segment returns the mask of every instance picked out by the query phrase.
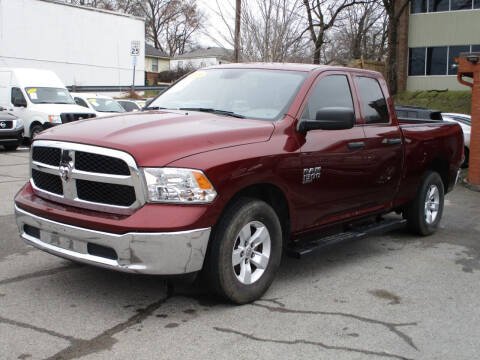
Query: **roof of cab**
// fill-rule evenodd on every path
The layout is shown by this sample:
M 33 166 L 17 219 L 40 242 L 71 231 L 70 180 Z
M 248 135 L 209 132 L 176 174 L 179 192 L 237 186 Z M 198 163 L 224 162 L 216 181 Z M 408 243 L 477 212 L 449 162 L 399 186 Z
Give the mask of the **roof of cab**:
M 381 77 L 380 73 L 375 71 L 363 69 L 356 68 L 352 68 L 340 66 L 322 65 L 315 64 L 293 63 L 226 63 L 228 64 L 213 65 L 199 70 L 212 69 L 217 69 L 221 68 L 228 69 L 260 69 L 275 70 L 292 71 L 311 72 L 315 70 L 330 71 L 356 72 L 357 73 L 369 74 L 375 77 Z
M 0 71 L 10 71 L 14 74 L 19 86 L 24 87 L 52 87 L 65 88 L 65 86 L 58 76 L 53 71 L 44 69 L 26 68 L 0 68 Z

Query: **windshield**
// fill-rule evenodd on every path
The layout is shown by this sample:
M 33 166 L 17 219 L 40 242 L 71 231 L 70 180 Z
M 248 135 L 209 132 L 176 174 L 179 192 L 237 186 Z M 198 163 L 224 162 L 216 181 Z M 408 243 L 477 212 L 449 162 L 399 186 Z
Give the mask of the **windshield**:
M 88 100 L 88 101 L 94 109 L 95 111 L 102 112 L 113 112 L 118 113 L 125 112 L 125 109 L 113 99 L 103 98 L 92 98 L 94 97 L 86 99 Z
M 63 88 L 37 87 L 26 87 L 25 90 L 31 102 L 37 104 L 75 104 L 74 100 L 69 93 L 67 89 Z
M 148 106 L 150 108 L 185 109 L 215 110 L 219 113 L 230 113 L 242 117 L 265 120 L 276 120 L 286 112 L 298 90 L 306 77 L 307 72 L 269 70 L 263 69 L 212 69 L 210 70 L 199 70 L 189 75 L 163 93 Z

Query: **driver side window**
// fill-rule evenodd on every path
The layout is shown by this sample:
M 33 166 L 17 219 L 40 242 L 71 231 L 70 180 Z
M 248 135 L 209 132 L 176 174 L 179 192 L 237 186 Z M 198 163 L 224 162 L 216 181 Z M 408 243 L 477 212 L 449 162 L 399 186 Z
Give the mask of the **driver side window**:
M 78 97 L 75 97 L 74 100 L 77 105 L 88 108 L 88 106 L 86 102 L 82 99 Z
M 311 120 L 316 120 L 316 115 L 319 110 L 327 108 L 338 107 L 349 109 L 354 113 L 354 108 L 352 96 L 348 80 L 346 75 L 328 75 L 319 80 L 315 86 L 315 87 L 302 114 L 302 119 Z
M 15 103 L 15 99 L 21 99 L 25 102 L 26 101 L 24 96 L 20 88 L 16 87 L 12 87 L 11 92 L 11 103 L 13 104 Z

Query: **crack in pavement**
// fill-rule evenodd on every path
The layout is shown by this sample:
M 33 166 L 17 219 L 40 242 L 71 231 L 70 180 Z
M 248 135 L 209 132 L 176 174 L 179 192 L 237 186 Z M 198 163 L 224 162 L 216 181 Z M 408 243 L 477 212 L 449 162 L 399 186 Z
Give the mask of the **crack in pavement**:
M 132 316 L 125 321 L 114 326 L 108 329 L 91 339 L 87 340 L 76 339 L 67 347 L 53 355 L 44 360 L 69 360 L 78 358 L 105 350 L 111 350 L 112 346 L 119 341 L 113 337 L 115 335 L 134 325 L 141 323 L 150 316 L 164 304 L 173 294 L 173 288 L 167 285 L 167 293 L 165 297 L 153 303 L 142 309 L 138 309 L 136 314 Z
M 57 273 L 72 270 L 79 269 L 83 267 L 83 265 L 77 264 L 72 264 L 65 266 L 59 267 L 47 270 L 44 270 L 26 274 L 11 278 L 3 279 L 5 280 L 0 280 L 0 286 L 29 279 L 46 276 L 57 274 Z
M 281 344 L 291 345 L 302 344 L 318 346 L 328 350 L 337 350 L 360 353 L 362 354 L 378 356 L 393 358 L 403 360 L 411 360 L 413 359 L 399 355 L 388 353 L 383 351 L 379 352 L 357 348 L 348 347 L 340 346 L 328 345 L 324 343 L 315 341 L 311 341 L 303 339 L 290 340 L 272 339 L 258 337 L 251 334 L 244 333 L 236 330 L 224 328 L 217 327 L 213 327 L 214 330 L 221 332 L 239 335 L 248 339 L 261 342 L 267 342 Z
M 10 319 L 6 318 L 0 316 L 0 323 L 2 323 L 19 327 L 29 329 L 52 336 L 66 340 L 70 342 L 84 341 L 84 340 L 69 336 L 50 330 L 30 324 Z
M 272 312 L 288 313 L 303 314 L 314 315 L 337 316 L 351 318 L 360 321 L 368 323 L 380 325 L 386 327 L 390 331 L 398 336 L 410 346 L 416 350 L 419 351 L 417 347 L 411 338 L 403 332 L 397 329 L 398 327 L 409 326 L 415 326 L 419 323 L 415 322 L 405 323 L 391 323 L 383 321 L 347 313 L 337 312 L 316 311 L 310 310 L 301 310 L 291 309 L 283 307 L 276 307 L 254 303 L 253 302 L 252 306 L 260 307 L 268 310 Z

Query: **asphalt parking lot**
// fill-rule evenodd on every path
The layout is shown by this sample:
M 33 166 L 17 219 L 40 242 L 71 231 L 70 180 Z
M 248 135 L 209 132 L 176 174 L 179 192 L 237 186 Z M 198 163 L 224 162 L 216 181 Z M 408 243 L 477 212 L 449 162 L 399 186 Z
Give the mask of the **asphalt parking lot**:
M 156 277 L 129 275 L 72 263 L 47 254 L 28 246 L 19 240 L 13 214 L 13 197 L 28 178 L 28 149 L 22 148 L 14 152 L 0 152 L 0 359 L 244 359 L 476 359 L 480 350 L 480 193 L 473 192 L 460 185 L 447 197 L 441 228 L 434 236 L 419 238 L 402 231 L 342 245 L 300 260 L 285 258 L 277 278 L 263 299 L 249 305 L 235 306 L 220 302 L 200 288 L 181 281 L 170 281 Z

